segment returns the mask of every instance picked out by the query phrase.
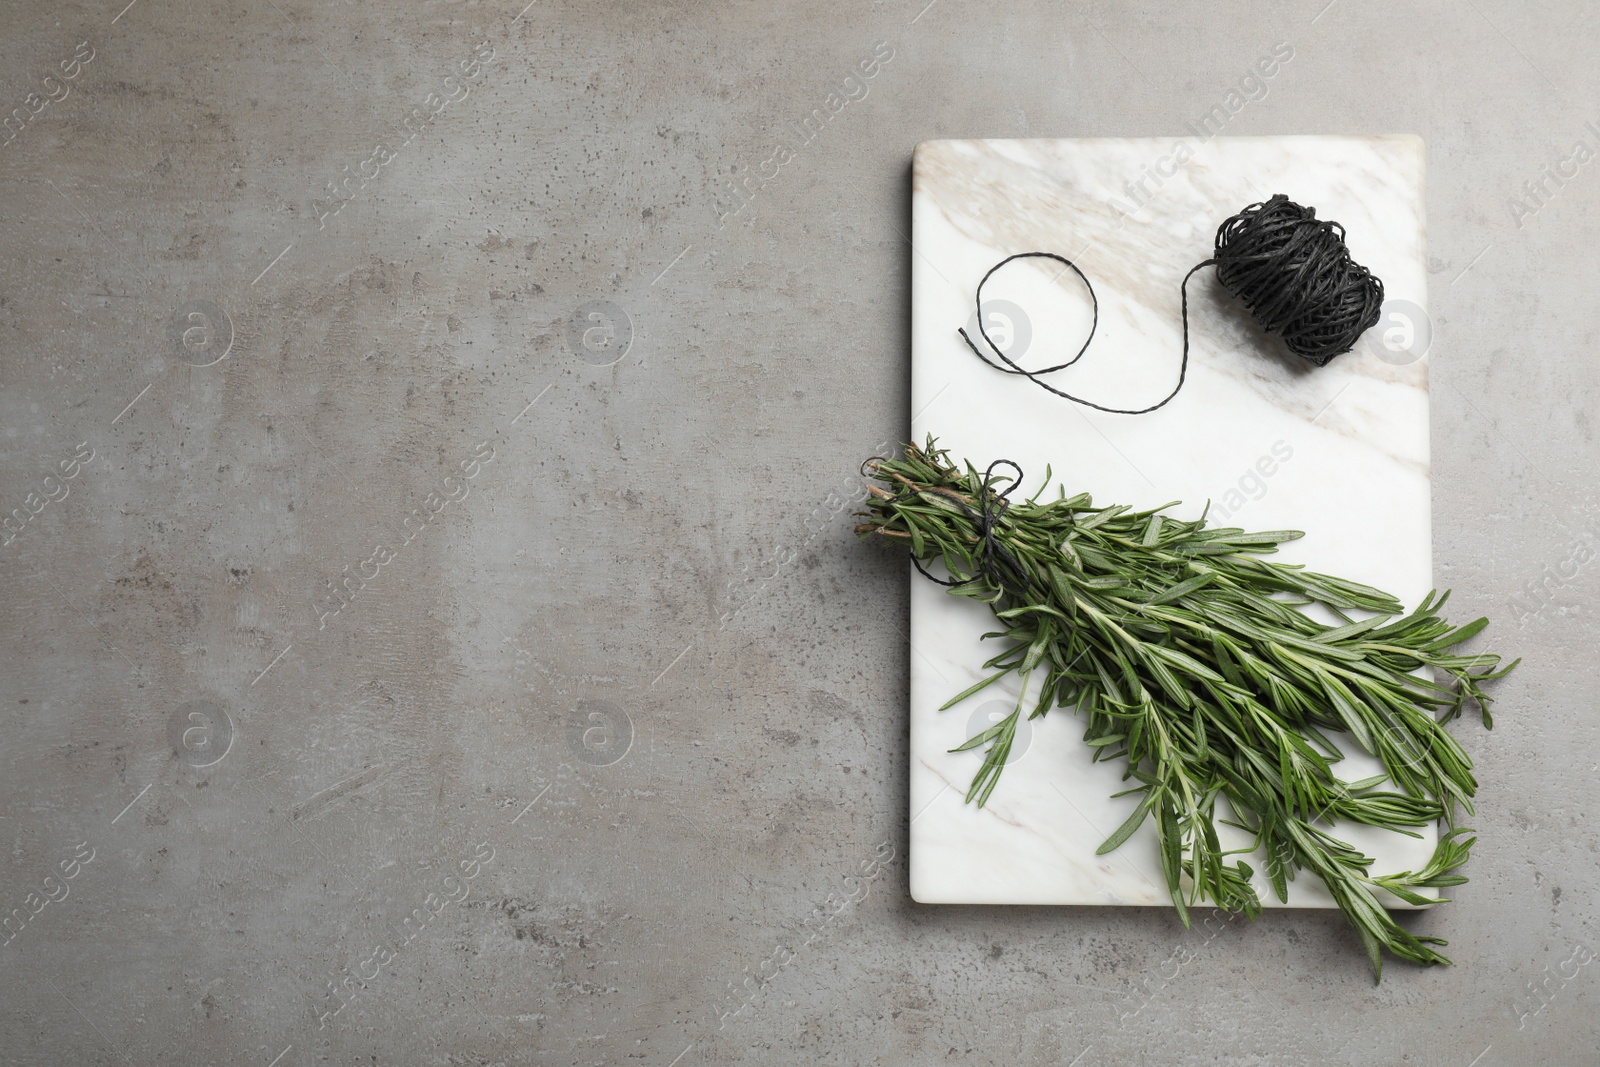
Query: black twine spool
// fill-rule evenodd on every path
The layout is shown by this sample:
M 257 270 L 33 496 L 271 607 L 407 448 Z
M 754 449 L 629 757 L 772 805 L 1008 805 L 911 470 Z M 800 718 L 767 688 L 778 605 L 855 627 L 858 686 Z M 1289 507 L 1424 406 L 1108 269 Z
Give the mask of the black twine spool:
M 1277 194 L 1264 203 L 1251 205 L 1219 226 L 1214 257 L 1219 282 L 1241 301 L 1266 332 L 1281 336 L 1289 350 L 1320 367 L 1353 347 L 1361 334 L 1378 322 L 1384 297 L 1383 283 L 1365 267 L 1354 262 L 1345 243 L 1345 229 L 1337 222 L 1317 220 L 1314 211 Z
M 1177 384 L 1163 400 L 1142 409 L 1122 409 L 1104 406 L 1055 388 L 1039 377 L 1072 366 L 1085 354 L 1098 326 L 1098 301 L 1086 276 L 1071 260 L 1051 252 L 1028 252 L 1012 255 L 991 267 L 979 284 L 975 296 L 979 332 L 989 349 L 1005 363 L 1003 367 L 989 358 L 961 328 L 958 332 L 977 356 L 1000 371 L 1024 376 L 1049 392 L 1097 410 L 1120 414 L 1143 414 L 1159 409 L 1175 397 L 1185 383 L 1189 346 L 1187 283 L 1203 267 L 1216 266 L 1218 281 L 1242 303 L 1265 332 L 1281 337 L 1290 351 L 1319 367 L 1351 348 L 1379 319 L 1384 297 L 1382 280 L 1352 259 L 1345 243 L 1345 230 L 1339 223 L 1315 219 L 1315 211 L 1278 194 L 1263 203 L 1251 204 L 1218 227 L 1213 257 L 1193 266 L 1182 281 L 1183 352 Z M 1088 337 L 1075 356 L 1060 365 L 1030 371 L 1013 362 L 989 337 L 983 323 L 981 292 L 990 277 L 1009 262 L 1025 258 L 1046 258 L 1058 261 L 1078 275 L 1090 294 L 1094 316 Z

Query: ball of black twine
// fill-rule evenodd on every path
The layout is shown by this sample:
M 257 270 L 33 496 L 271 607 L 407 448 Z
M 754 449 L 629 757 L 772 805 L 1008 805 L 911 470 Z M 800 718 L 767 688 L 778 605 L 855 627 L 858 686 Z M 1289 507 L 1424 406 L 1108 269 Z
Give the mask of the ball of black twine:
M 979 332 L 986 345 L 1006 366 L 995 363 L 963 330 L 957 331 L 976 355 L 998 370 L 1026 377 L 1049 392 L 1097 410 L 1121 414 L 1144 414 L 1164 406 L 1181 390 L 1186 377 L 1189 346 L 1187 283 L 1202 268 L 1215 265 L 1219 282 L 1242 303 L 1266 333 L 1280 336 L 1291 352 L 1320 367 L 1354 346 L 1362 334 L 1378 322 L 1385 293 L 1380 278 L 1353 260 L 1345 243 L 1345 230 L 1339 223 L 1315 219 L 1315 212 L 1278 193 L 1265 202 L 1253 204 L 1223 222 L 1217 230 L 1213 257 L 1193 266 L 1182 281 L 1183 352 L 1177 384 L 1162 401 L 1140 409 L 1121 409 L 1098 404 L 1054 387 L 1039 377 L 1074 365 L 1088 349 L 1098 325 L 1098 301 L 1086 276 L 1071 260 L 1051 252 L 1028 252 L 1012 255 L 991 267 L 979 284 L 975 296 Z M 1060 262 L 1077 274 L 1090 294 L 1094 315 L 1088 336 L 1076 355 L 1063 364 L 1030 371 L 1013 362 L 989 337 L 983 324 L 982 289 L 991 276 L 1012 260 L 1043 257 Z
M 1315 211 L 1278 194 L 1264 203 L 1254 204 L 1224 222 L 1217 231 L 1213 260 L 1220 283 L 1242 303 L 1267 333 L 1281 336 L 1289 350 L 1319 366 L 1352 348 L 1362 333 L 1378 322 L 1385 292 L 1381 280 L 1351 258 L 1342 224 L 1315 219 Z

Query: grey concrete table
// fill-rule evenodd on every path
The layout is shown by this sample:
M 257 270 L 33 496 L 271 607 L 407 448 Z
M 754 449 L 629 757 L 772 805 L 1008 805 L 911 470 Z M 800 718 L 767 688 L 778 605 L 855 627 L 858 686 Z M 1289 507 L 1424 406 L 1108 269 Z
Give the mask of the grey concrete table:
M 0 949 L 0 1059 L 9 1064 L 254 1064 L 1199 1063 L 1597 1063 L 1595 768 L 1595 435 L 1600 87 L 1595 13 L 1578 3 L 1140 5 L 891 0 L 849 5 L 193 2 L 10 4 L 0 20 L 5 126 L 0 135 L 0 503 L 13 520 L 0 555 L 4 944 Z M 1183 135 L 1207 117 L 1227 133 L 1416 132 L 1429 140 L 1436 573 L 1460 615 L 1488 611 L 1498 623 L 1479 643 L 1528 658 L 1498 690 L 1497 728 L 1458 727 L 1482 780 L 1471 883 L 1415 926 L 1450 938 L 1454 968 L 1390 967 L 1380 987 L 1339 915 L 1290 911 L 1183 933 L 1167 910 L 919 907 L 907 898 L 905 562 L 851 536 L 857 464 L 907 427 L 908 160 L 914 143 L 931 137 Z M 1267 80 L 1250 72 L 1280 45 L 1293 53 Z

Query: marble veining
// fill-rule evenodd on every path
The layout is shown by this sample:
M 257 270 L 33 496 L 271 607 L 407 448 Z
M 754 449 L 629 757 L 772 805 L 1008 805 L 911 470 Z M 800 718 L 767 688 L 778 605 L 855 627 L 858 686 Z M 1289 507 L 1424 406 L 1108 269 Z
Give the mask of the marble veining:
M 1191 265 L 1209 257 L 1217 225 L 1244 206 L 1281 191 L 1345 226 L 1353 256 L 1383 278 L 1387 297 L 1427 308 L 1422 143 L 1416 137 L 1188 138 L 1190 157 L 1173 167 L 1174 138 L 924 142 L 915 151 L 913 193 L 912 430 L 982 467 L 999 456 L 1021 463 L 1030 494 L 1053 466 L 1052 482 L 1092 493 L 1097 502 L 1151 506 L 1178 499 L 1174 513 L 1191 518 L 1210 500 L 1234 526 L 1306 530 L 1280 557 L 1387 589 L 1412 606 L 1432 587 L 1427 357 L 1405 363 L 1364 342 L 1319 370 L 1299 360 L 1260 330 L 1205 270 L 1190 283 L 1191 357 L 1186 387 L 1165 409 L 1142 417 L 1106 414 L 1076 405 L 980 363 L 955 333 L 973 317 L 974 288 L 987 269 L 1012 252 L 1051 251 L 1073 258 L 1095 286 L 1101 320 L 1095 341 L 1079 364 L 1052 377 L 1052 384 L 1101 403 L 1138 408 L 1163 397 L 1176 379 L 1182 338 L 1178 284 Z M 974 707 L 1018 694 L 1014 678 L 942 713 L 937 706 L 984 675 L 980 664 L 1000 649 L 979 635 L 995 627 L 987 607 L 954 597 L 912 572 L 910 865 L 912 897 L 926 903 L 1168 905 L 1149 824 L 1112 855 L 1093 854 L 1136 803 L 1109 795 L 1125 787 L 1118 764 L 1093 764 L 1073 713 L 1058 708 L 1036 723 L 984 810 L 962 802 L 980 756 L 947 751 L 966 740 Z M 1008 266 L 984 287 L 1002 342 L 1024 367 L 1058 364 L 1078 350 L 1089 324 L 1089 298 L 1073 274 L 1031 259 Z M 1347 840 L 1376 857 L 1375 872 L 1404 870 L 1424 863 L 1437 838 L 1431 829 L 1419 841 L 1366 827 L 1341 827 Z M 1290 906 L 1334 906 L 1314 876 L 1291 883 Z M 1350 780 L 1374 772 L 1376 763 L 1355 750 L 1340 770 Z M 1270 907 L 1277 899 L 1263 882 L 1257 890 Z

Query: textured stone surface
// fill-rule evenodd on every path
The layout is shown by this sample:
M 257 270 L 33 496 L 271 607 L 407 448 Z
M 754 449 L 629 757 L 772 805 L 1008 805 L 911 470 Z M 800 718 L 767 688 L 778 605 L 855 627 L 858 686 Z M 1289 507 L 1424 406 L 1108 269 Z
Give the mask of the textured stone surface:
M 1600 234 L 1594 15 L 1581 5 L 1225 4 L 1200 11 L 1117 4 L 573 5 L 117 2 L 10 5 L 0 17 L 1 105 L 22 129 L 0 152 L 0 504 L 30 517 L 0 553 L 3 852 L 0 1045 L 5 1063 L 366 1064 L 1078 1063 L 1587 1063 L 1597 1044 L 1595 918 L 1596 623 L 1593 256 Z M 1338 915 L 1287 911 L 1184 933 L 1163 909 L 920 907 L 906 897 L 906 576 L 903 561 L 853 540 L 847 513 L 860 458 L 907 432 L 909 154 L 927 137 L 1182 135 L 1216 106 L 1229 134 L 1411 132 L 1427 139 L 1436 574 L 1458 609 L 1497 617 L 1482 643 L 1529 659 L 1499 690 L 1497 729 L 1458 727 L 1482 781 L 1471 884 L 1415 926 L 1450 938 L 1454 969 L 1391 968 L 1379 987 Z M 1282 41 L 1294 51 L 1270 79 L 1240 83 Z

